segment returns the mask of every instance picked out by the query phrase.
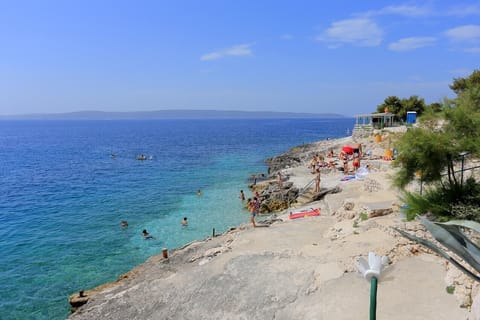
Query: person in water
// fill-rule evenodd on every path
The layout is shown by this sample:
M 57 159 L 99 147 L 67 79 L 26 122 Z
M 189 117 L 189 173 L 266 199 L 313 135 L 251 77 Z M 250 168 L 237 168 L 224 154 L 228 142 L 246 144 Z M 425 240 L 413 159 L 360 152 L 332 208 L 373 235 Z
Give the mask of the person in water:
M 154 237 L 148 233 L 146 229 L 145 228 L 142 232 L 143 237 L 147 240 L 150 239 L 155 239 L 155 237 Z
M 123 228 L 127 228 L 128 226 L 128 222 L 126 220 L 122 220 L 121 223 L 121 227 Z
M 240 193 L 239 198 L 242 200 L 240 201 L 245 201 L 245 196 L 243 190 L 240 190 Z
M 188 224 L 187 217 L 184 217 L 181 223 L 183 227 L 184 226 L 187 226 Z
M 197 194 L 199 197 L 202 196 L 202 191 L 199 189 L 197 192 Z

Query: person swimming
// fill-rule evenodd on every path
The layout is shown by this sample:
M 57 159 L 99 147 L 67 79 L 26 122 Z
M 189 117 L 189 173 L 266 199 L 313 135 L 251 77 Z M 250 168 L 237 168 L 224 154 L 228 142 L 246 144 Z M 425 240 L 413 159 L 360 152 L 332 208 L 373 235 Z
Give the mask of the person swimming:
M 122 220 L 121 223 L 120 222 L 122 228 L 124 228 L 128 227 L 128 222 L 126 220 Z
M 155 237 L 154 237 L 148 233 L 146 229 L 145 228 L 142 232 L 143 237 L 147 240 L 150 239 L 155 239 Z
M 198 197 L 199 196 L 202 196 L 202 191 L 199 189 L 197 192 Z
M 181 223 L 183 227 L 184 226 L 187 226 L 188 224 L 187 217 L 184 217 Z

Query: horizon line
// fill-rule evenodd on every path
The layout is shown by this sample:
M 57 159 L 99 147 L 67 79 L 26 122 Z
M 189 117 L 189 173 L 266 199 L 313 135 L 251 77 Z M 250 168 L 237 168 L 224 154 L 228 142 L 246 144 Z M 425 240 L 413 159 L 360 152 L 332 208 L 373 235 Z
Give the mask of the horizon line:
M 251 111 L 229 110 L 201 109 L 159 109 L 161 110 L 141 111 L 112 111 L 90 110 L 75 111 L 56 113 L 37 113 L 0 115 L 0 119 L 6 120 L 21 119 L 39 120 L 56 119 L 109 119 L 114 118 L 111 120 L 120 119 L 143 119 L 149 116 L 159 118 L 239 118 L 243 117 L 251 118 L 257 115 L 261 115 L 267 118 L 271 117 L 276 118 L 283 116 L 292 117 L 336 117 L 341 118 L 350 116 L 343 115 L 335 113 L 289 112 L 291 111 Z

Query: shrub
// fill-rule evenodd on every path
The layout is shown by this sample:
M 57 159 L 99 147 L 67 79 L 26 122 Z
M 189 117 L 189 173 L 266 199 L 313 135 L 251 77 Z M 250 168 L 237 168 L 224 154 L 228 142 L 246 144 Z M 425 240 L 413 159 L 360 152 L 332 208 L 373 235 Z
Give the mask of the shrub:
M 422 195 L 406 192 L 401 199 L 410 207 L 406 209 L 407 220 L 412 220 L 416 214 L 423 214 L 428 212 L 434 215 L 439 221 L 445 221 L 453 218 L 480 221 L 480 184 L 476 182 L 473 178 L 468 178 L 463 185 L 451 185 L 447 184 L 443 186 L 439 183 L 425 190 Z

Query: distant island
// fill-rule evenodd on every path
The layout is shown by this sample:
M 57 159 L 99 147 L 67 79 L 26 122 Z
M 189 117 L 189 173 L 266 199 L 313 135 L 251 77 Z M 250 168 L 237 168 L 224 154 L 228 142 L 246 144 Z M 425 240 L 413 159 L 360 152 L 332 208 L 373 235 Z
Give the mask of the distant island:
M 53 113 L 14 115 L 0 115 L 0 120 L 135 120 L 158 119 L 244 119 L 265 118 L 269 119 L 292 118 L 345 118 L 345 116 L 331 113 L 306 113 L 284 112 L 256 111 L 235 111 L 213 110 L 159 110 L 156 111 L 120 112 L 86 111 L 82 111 L 65 113 Z

